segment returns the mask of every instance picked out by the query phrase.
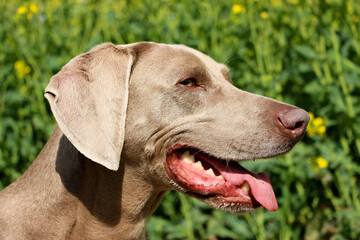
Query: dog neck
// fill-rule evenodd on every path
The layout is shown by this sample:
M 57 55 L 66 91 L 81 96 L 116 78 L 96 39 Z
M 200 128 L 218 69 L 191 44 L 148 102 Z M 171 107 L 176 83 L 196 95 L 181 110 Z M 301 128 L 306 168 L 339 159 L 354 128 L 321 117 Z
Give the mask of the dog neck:
M 120 166 L 118 171 L 112 171 L 88 159 L 78 151 L 75 148 L 63 134 L 60 138 L 56 162 L 56 171 L 60 177 L 62 183 L 68 193 L 75 197 L 75 201 L 77 205 L 77 210 L 70 236 L 75 239 L 81 238 L 88 239 L 113 239 L 121 237 L 121 239 L 138 239 L 145 238 L 145 226 L 147 218 L 151 215 L 158 205 L 165 192 L 157 190 L 149 180 L 129 163 L 131 159 L 121 159 Z

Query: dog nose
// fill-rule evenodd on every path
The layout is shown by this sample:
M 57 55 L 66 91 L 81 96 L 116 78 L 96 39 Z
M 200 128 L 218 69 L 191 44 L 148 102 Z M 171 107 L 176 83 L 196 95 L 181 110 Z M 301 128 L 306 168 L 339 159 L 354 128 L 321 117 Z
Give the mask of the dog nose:
M 292 107 L 285 112 L 280 112 L 278 115 L 279 126 L 281 131 L 290 137 L 294 140 L 300 140 L 303 136 L 304 134 L 310 118 L 308 113 L 304 110 L 299 108 Z

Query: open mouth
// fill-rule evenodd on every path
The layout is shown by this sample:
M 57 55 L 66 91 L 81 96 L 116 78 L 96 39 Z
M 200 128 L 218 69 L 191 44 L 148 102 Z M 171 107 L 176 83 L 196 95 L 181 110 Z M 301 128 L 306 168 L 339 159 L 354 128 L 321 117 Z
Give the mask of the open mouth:
M 230 161 L 219 159 L 204 152 L 198 149 L 184 146 L 180 144 L 177 144 L 168 150 L 166 160 L 166 169 L 169 175 L 177 184 L 186 189 L 188 194 L 210 203 L 212 206 L 233 212 L 244 212 L 262 206 L 271 211 L 277 210 L 278 206 L 275 195 L 269 177 L 265 172 L 259 173 L 253 173 L 247 170 L 234 161 Z

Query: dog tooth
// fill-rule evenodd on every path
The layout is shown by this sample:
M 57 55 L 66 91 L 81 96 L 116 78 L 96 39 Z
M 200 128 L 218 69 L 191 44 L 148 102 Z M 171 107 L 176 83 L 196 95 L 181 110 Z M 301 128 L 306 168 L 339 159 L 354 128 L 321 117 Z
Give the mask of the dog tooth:
M 200 169 L 204 169 L 202 165 L 201 161 L 198 161 L 194 163 L 195 167 L 199 168 Z
M 225 180 L 223 176 L 222 175 L 220 175 L 218 176 L 216 177 L 222 180 Z
M 212 169 L 210 167 L 207 171 L 206 169 L 206 173 L 212 176 L 216 176 L 215 175 Z
M 248 193 L 250 192 L 250 187 L 248 183 L 249 182 L 244 182 L 240 187 L 243 192 Z
M 194 155 L 191 155 L 189 151 L 190 150 L 186 150 L 182 155 L 181 153 L 181 157 L 185 162 L 194 163 L 195 161 Z

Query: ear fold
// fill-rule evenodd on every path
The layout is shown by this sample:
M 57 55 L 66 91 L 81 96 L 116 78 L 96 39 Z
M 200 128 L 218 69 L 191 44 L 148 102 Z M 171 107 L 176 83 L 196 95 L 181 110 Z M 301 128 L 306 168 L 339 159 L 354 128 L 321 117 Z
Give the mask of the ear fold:
M 52 111 L 61 130 L 75 147 L 88 158 L 112 170 L 117 170 L 119 166 L 121 153 L 124 141 L 126 111 L 128 102 L 128 90 L 130 74 L 134 58 L 132 51 L 109 43 L 105 43 L 94 48 L 87 53 L 81 55 L 71 60 L 61 71 L 51 78 L 50 82 L 45 91 L 45 97 L 49 101 Z

